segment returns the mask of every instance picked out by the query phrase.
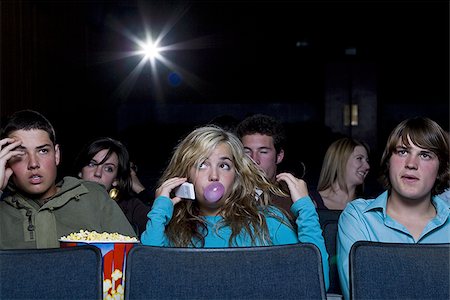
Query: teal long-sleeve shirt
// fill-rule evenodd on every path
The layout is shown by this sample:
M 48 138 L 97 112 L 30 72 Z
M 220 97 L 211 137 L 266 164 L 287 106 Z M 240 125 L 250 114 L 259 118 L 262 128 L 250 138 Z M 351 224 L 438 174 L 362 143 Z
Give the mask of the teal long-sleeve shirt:
M 271 240 L 273 245 L 293 244 L 299 242 L 315 244 L 319 249 L 321 254 L 326 290 L 329 286 L 329 274 L 328 255 L 319 222 L 318 216 L 315 207 L 310 198 L 306 196 L 293 203 L 291 207 L 291 211 L 296 217 L 296 222 L 298 229 L 297 233 L 285 223 L 289 222 L 286 217 L 278 208 L 272 206 L 272 212 L 280 217 L 284 222 L 270 214 L 265 215 Z M 165 234 L 165 228 L 169 222 L 172 216 L 174 207 L 170 199 L 164 196 L 159 196 L 155 201 L 151 210 L 148 214 L 148 220 L 145 232 L 141 236 L 142 245 L 161 246 L 167 247 L 171 246 L 169 240 Z M 205 216 L 208 228 L 207 234 L 205 237 L 205 248 L 212 248 L 229 247 L 229 239 L 231 235 L 231 229 L 227 226 L 223 226 L 217 231 L 215 225 L 222 220 L 222 216 Z M 242 232 L 236 239 L 233 246 L 239 247 L 251 246 L 251 240 L 247 233 Z

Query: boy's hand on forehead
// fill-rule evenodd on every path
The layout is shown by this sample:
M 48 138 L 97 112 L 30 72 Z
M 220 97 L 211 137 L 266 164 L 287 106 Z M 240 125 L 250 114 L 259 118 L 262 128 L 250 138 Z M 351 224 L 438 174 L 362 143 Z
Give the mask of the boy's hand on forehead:
M 3 149 L 12 144 L 15 144 L 15 148 L 16 147 L 21 144 L 21 141 L 13 138 L 12 138 L 7 137 L 0 140 L 0 149 Z
M 12 152 L 13 154 L 11 155 L 19 155 L 23 154 L 23 150 L 17 150 L 16 148 L 22 145 L 22 141 L 14 139 L 15 138 L 5 138 L 0 140 L 0 148 L 1 150 L 0 155 L 0 159 L 6 155 Z
M 23 155 L 23 151 L 15 149 L 23 143 L 19 140 L 16 140 L 12 138 L 5 138 L 0 140 L 0 190 L 3 190 L 6 186 L 10 177 L 13 173 L 12 169 L 7 166 L 7 162 L 13 157 Z

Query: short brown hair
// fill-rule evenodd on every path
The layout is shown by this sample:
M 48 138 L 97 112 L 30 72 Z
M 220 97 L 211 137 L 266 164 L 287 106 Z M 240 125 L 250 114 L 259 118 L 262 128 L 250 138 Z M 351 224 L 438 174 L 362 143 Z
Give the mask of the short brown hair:
M 405 120 L 398 124 L 391 133 L 387 141 L 386 146 L 381 159 L 380 176 L 380 183 L 387 189 L 391 189 L 391 183 L 389 175 L 389 161 L 400 139 L 405 145 L 410 146 L 408 137 L 412 143 L 422 148 L 427 149 L 437 155 L 439 162 L 439 168 L 437 177 L 435 183 L 431 192 L 432 196 L 442 193 L 449 185 L 449 134 L 443 130 L 441 126 L 431 119 L 424 117 L 414 117 Z

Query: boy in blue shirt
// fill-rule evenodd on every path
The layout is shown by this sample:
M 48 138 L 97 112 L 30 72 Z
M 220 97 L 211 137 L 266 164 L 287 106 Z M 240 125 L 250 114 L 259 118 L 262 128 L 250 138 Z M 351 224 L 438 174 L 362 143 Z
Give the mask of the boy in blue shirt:
M 337 247 L 338 261 L 338 268 L 342 291 L 345 299 L 349 299 L 349 253 L 352 245 L 357 241 L 363 240 L 381 242 L 404 243 L 450 243 L 450 233 L 449 205 L 437 196 L 448 188 L 449 178 L 449 145 L 448 136 L 442 128 L 435 122 L 427 118 L 415 117 L 403 121 L 393 130 L 389 137 L 381 160 L 382 182 L 387 190 L 374 199 L 358 199 L 349 203 L 340 216 L 338 227 L 338 243 Z

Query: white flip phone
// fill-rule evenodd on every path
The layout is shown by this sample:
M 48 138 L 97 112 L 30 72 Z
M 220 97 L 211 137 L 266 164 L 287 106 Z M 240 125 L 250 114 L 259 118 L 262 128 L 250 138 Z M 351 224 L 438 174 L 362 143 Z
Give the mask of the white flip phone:
M 177 188 L 175 190 L 175 195 L 181 198 L 193 200 L 195 200 L 195 196 L 194 187 L 192 183 L 186 182 L 182 184 Z

